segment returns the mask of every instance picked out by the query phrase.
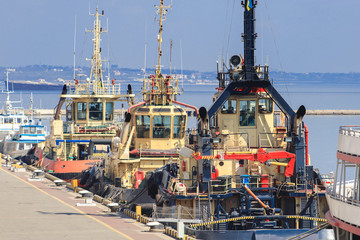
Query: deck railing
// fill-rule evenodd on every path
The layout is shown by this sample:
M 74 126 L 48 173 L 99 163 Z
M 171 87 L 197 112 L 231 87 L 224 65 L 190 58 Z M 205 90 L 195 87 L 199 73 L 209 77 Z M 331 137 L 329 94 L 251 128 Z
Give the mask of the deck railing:
M 112 84 L 105 81 L 101 83 L 103 84 L 84 83 L 77 84 L 73 83 L 67 83 L 68 90 L 68 94 L 93 94 L 93 93 L 97 95 L 120 95 L 121 93 L 121 84 L 119 83 Z
M 352 205 L 359 206 L 360 208 L 360 201 L 355 199 L 354 200 L 354 195 L 351 193 L 346 193 L 347 196 L 346 196 L 343 194 L 338 193 L 334 192 L 334 190 L 333 186 L 331 186 L 326 189 L 326 194 L 330 196 L 332 198 L 339 201 Z M 351 183 L 351 181 L 348 181 L 348 183 Z M 339 185 L 339 183 L 336 184 Z M 352 191 L 354 190 L 353 188 Z

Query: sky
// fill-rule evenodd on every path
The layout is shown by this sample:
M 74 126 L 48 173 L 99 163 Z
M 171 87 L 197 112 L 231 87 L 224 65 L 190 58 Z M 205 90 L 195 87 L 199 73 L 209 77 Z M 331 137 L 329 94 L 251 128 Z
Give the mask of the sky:
M 84 59 L 92 56 L 91 33 L 85 33 L 85 29 L 92 29 L 93 19 L 88 12 L 94 13 L 97 6 L 106 13 L 101 20 L 105 29 L 108 21 L 109 33 L 102 35 L 102 57 L 108 59 L 111 65 L 133 68 L 144 68 L 146 51 L 146 66 L 150 68 L 156 65 L 158 24 L 154 21 L 155 15 L 154 5 L 159 4 L 160 0 L 14 0 L 8 1 L 2 0 L 0 4 L 2 11 L 0 18 L 0 28 L 2 35 L 0 39 L 0 66 L 13 67 L 39 64 L 73 66 L 74 48 L 74 30 L 76 17 L 76 66 L 90 66 Z M 360 40 L 360 0 L 341 1 L 331 0 L 258 0 L 256 11 L 256 29 L 258 36 L 256 43 L 256 64 L 268 63 L 271 70 L 305 73 L 310 72 L 359 72 Z M 184 69 L 203 71 L 216 71 L 216 61 L 243 52 L 243 44 L 240 37 L 243 32 L 243 10 L 240 0 L 165 0 L 165 5 L 172 4 L 164 24 L 163 45 L 163 66 L 168 69 L 170 61 L 170 41 L 173 41 L 172 56 L 172 68 L 179 71 L 182 65 Z

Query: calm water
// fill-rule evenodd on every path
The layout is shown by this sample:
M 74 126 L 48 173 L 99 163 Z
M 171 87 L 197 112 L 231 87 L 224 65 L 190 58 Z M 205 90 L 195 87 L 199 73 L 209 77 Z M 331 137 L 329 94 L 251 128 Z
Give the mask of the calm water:
M 322 173 L 328 173 L 331 171 L 335 171 L 338 130 L 340 125 L 360 125 L 360 116 L 305 116 L 304 121 L 309 129 L 309 149 L 311 161 L 315 168 L 319 168 Z M 292 108 L 296 109 L 301 105 L 305 105 L 307 109 L 360 109 L 358 104 L 360 97 L 360 85 L 349 85 L 345 86 L 290 86 L 286 87 L 282 86 L 275 86 Z M 184 85 L 184 94 L 178 97 L 179 101 L 199 107 L 203 106 L 208 108 L 211 104 L 213 95 L 216 86 L 188 86 Z M 59 91 L 50 92 L 38 91 L 33 92 L 35 108 L 55 108 L 59 100 Z M 12 94 L 11 99 L 16 100 L 22 99 L 21 104 L 14 104 L 14 106 L 30 107 L 30 92 L 22 91 L 24 92 Z M 5 94 L 0 94 L 0 100 L 3 102 L 6 98 Z M 50 119 L 43 119 L 43 123 L 47 124 Z M 194 120 L 189 122 L 194 126 Z M 116 107 L 120 107 L 119 103 Z

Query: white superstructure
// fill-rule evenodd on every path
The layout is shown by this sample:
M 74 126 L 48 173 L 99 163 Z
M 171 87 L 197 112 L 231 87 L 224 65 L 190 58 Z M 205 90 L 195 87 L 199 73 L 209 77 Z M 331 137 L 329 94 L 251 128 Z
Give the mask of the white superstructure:
M 344 126 L 340 128 L 338 140 L 337 161 L 336 171 L 334 184 L 327 188 L 326 196 L 330 210 L 326 215 L 328 222 L 334 227 L 336 239 L 342 239 L 347 240 L 354 239 L 358 239 L 360 232 L 360 188 L 359 184 L 360 164 L 360 126 Z

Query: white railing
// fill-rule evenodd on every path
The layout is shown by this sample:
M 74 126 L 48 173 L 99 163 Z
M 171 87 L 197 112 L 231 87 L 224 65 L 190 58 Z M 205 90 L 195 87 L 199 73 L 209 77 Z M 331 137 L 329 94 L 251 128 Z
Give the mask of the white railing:
M 108 83 L 104 81 L 102 84 L 98 83 L 99 84 L 89 83 L 84 83 L 76 84 L 71 82 L 67 84 L 68 90 L 68 94 L 91 94 L 95 93 L 97 95 L 120 95 L 121 93 L 121 84 L 119 83 L 111 84 L 113 83 Z
M 330 186 L 326 189 L 327 196 L 328 195 L 335 200 L 339 201 L 352 205 L 359 206 L 360 208 L 360 201 L 355 199 L 354 190 L 354 188 L 350 187 L 346 187 L 347 191 L 342 193 L 338 193 L 334 191 L 334 185 Z M 351 180 L 345 182 L 345 186 L 353 185 L 355 181 Z M 336 183 L 337 186 L 341 185 L 339 184 L 341 183 Z M 355 194 L 359 194 L 357 193 L 355 192 Z
M 338 151 L 344 153 L 353 155 L 358 156 L 360 156 L 360 147 L 359 149 L 360 143 L 360 126 L 343 126 L 339 128 L 338 145 Z
M 349 136 L 360 137 L 360 126 L 358 125 L 351 125 L 349 126 L 341 126 L 339 130 L 339 132 L 340 134 Z

